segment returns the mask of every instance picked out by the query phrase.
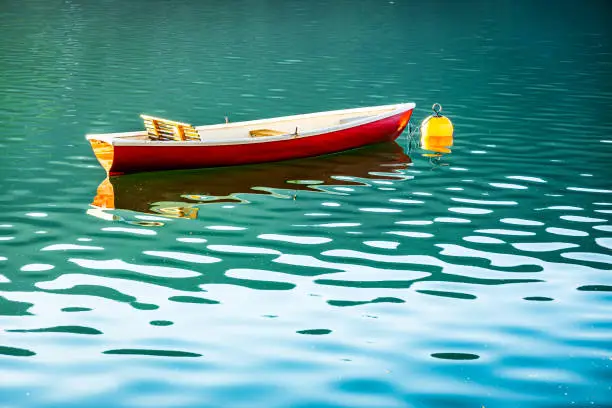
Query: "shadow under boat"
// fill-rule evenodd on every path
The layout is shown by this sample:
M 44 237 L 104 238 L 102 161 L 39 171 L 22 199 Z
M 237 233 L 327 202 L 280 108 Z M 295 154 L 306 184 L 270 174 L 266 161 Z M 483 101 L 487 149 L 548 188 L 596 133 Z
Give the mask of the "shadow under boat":
M 305 190 L 316 191 L 321 185 L 359 185 L 359 181 L 346 179 L 344 177 L 383 180 L 396 179 L 404 177 L 397 170 L 405 169 L 412 161 L 397 142 L 390 142 L 336 154 L 289 161 L 233 167 L 215 168 L 149 173 L 141 173 L 106 178 L 99 186 L 92 205 L 99 209 L 121 209 L 153 214 L 161 214 L 167 216 L 197 218 L 198 205 L 211 203 L 234 202 L 246 202 L 239 196 L 245 193 L 254 194 L 275 194 L 272 189 L 284 189 L 288 191 Z

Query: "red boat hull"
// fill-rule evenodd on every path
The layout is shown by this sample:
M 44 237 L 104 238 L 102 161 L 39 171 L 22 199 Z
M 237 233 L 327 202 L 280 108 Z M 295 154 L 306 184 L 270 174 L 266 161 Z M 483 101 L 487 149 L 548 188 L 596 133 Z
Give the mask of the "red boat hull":
M 110 175 L 115 175 L 147 171 L 152 171 L 227 166 L 276 161 L 315 156 L 339 152 L 377 143 L 395 140 L 404 130 L 411 117 L 412 108 L 396 115 L 358 126 L 322 134 L 275 141 L 262 141 L 257 143 L 218 145 L 113 145 L 96 140 L 91 140 L 92 146 L 100 162 Z

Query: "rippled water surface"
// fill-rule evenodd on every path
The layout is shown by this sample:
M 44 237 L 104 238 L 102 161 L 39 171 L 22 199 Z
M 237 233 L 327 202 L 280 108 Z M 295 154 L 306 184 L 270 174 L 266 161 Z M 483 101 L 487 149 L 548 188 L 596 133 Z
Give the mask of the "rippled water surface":
M 309 1 L 44 1 L 0 2 L 0 407 L 42 406 L 483 407 L 603 407 L 612 404 L 612 114 L 610 5 L 606 2 L 505 2 Z M 433 102 L 440 102 L 456 126 L 453 153 L 434 158 L 401 137 L 398 142 L 325 157 L 245 167 L 131 175 L 107 180 L 85 141 L 85 133 L 139 130 L 141 112 L 198 124 L 232 121 L 397 102 L 416 101 L 415 124 L 423 120 Z M 101 210 L 91 204 L 112 204 L 116 210 Z

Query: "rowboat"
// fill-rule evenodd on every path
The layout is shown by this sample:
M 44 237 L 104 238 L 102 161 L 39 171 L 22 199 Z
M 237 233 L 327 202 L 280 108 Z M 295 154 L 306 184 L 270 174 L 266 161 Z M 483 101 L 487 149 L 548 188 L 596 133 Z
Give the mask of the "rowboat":
M 143 115 L 145 131 L 86 135 L 98 160 L 109 176 L 148 171 L 152 171 L 227 166 L 277 161 L 322 155 L 353 149 L 372 144 L 394 140 L 405 130 L 415 106 L 414 102 L 390 105 L 339 110 L 232 123 L 226 119 L 225 123 L 195 127 L 184 123 Z
M 225 167 L 136 174 L 106 177 L 100 184 L 92 203 L 95 210 L 117 209 L 176 217 L 194 218 L 200 205 L 219 203 L 248 203 L 254 195 L 269 195 L 279 198 L 295 198 L 298 191 L 336 191 L 333 186 L 353 186 L 367 184 L 371 181 L 392 180 L 402 180 L 407 177 L 404 171 L 411 163 L 411 159 L 396 142 L 389 142 L 322 157 L 315 157 L 271 163 L 257 164 L 238 167 Z

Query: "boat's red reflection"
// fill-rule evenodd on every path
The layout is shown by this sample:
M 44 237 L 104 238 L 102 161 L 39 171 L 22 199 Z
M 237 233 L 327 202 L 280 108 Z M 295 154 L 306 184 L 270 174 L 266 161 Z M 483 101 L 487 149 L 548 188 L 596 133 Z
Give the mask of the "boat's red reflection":
M 242 193 L 267 194 L 265 188 L 296 190 L 307 190 L 322 185 L 347 185 L 360 183 L 336 179 L 337 175 L 363 178 L 388 179 L 398 178 L 392 172 L 404 168 L 412 162 L 401 146 L 394 142 L 390 142 L 333 155 L 282 162 L 235 167 L 166 172 L 144 173 L 107 178 L 99 186 L 92 204 L 100 208 L 132 210 L 147 213 L 164 213 L 168 215 L 194 217 L 194 211 L 189 209 L 190 205 L 215 202 L 236 202 L 241 200 L 235 194 Z

